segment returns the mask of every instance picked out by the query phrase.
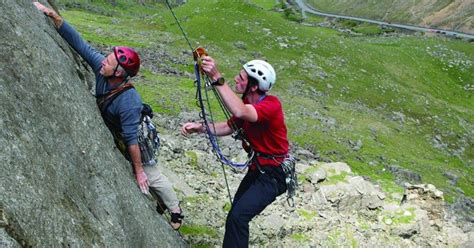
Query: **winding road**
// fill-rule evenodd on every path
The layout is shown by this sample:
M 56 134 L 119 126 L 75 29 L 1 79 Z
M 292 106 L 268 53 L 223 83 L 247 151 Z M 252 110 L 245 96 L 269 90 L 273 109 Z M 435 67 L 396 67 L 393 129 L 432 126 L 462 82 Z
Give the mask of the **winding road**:
M 331 17 L 352 20 L 370 23 L 391 27 L 399 28 L 404 29 L 429 33 L 436 33 L 452 37 L 457 37 L 465 39 L 469 41 L 474 41 L 474 35 L 460 32 L 456 32 L 451 30 L 445 30 L 441 29 L 429 28 L 422 27 L 409 25 L 399 24 L 385 22 L 356 17 L 340 15 L 324 13 L 317 10 L 313 7 L 309 5 L 303 0 L 294 0 L 303 13 L 303 17 L 306 12 L 313 14 L 327 17 Z

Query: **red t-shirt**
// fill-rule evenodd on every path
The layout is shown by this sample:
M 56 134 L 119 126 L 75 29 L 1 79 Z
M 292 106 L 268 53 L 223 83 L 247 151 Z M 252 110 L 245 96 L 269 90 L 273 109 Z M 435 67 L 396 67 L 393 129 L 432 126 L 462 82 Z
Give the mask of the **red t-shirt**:
M 277 97 L 269 95 L 267 95 L 260 101 L 254 104 L 258 117 L 256 122 L 250 122 L 239 119 L 233 116 L 227 122 L 231 128 L 231 122 L 235 123 L 237 127 L 242 128 L 246 137 L 254 151 L 257 152 L 269 155 L 284 155 L 288 154 L 288 149 L 289 145 L 287 137 L 287 129 L 284 120 L 284 115 L 281 103 Z M 274 159 L 270 159 L 258 156 L 259 165 L 266 166 L 264 165 L 276 166 L 280 164 L 283 158 L 279 157 Z M 251 169 L 256 166 L 252 164 L 250 167 Z M 248 104 L 246 100 L 243 103 Z

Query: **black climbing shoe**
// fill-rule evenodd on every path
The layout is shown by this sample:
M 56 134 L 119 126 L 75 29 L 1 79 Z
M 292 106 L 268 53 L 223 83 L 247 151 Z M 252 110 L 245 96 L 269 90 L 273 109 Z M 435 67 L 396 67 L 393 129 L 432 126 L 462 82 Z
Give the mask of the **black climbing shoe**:
M 177 230 L 181 227 L 182 223 L 182 221 L 184 217 L 182 214 L 181 208 L 179 213 L 171 213 L 171 218 L 170 223 L 171 227 L 175 230 Z

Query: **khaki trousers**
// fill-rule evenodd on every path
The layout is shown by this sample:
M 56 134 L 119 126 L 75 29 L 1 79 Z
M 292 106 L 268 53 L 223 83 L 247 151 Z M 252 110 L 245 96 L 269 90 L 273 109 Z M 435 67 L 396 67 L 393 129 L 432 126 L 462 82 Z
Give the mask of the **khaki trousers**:
M 170 212 L 176 212 L 177 209 L 179 209 L 179 201 L 170 181 L 164 174 L 160 173 L 156 164 L 152 166 L 143 166 L 146 175 L 147 175 L 149 183 L 149 188 L 155 192 L 159 196 L 160 196 L 166 206 Z

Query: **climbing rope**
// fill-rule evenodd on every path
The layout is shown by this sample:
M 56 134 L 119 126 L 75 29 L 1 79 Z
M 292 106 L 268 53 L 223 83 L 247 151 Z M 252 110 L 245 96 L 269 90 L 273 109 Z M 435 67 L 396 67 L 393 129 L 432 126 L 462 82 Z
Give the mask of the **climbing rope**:
M 232 205 L 232 201 L 224 164 L 232 167 L 230 168 L 243 170 L 255 159 L 257 155 L 246 138 L 242 129 L 238 128 L 234 122 L 230 121 L 228 122 L 233 131 L 232 137 L 237 140 L 241 140 L 248 153 L 248 160 L 244 163 L 236 163 L 227 158 L 222 152 L 218 143 L 215 126 L 210 127 L 210 123 L 215 124 L 210 103 L 210 98 L 208 94 L 208 89 L 212 90 L 214 96 L 223 112 L 226 119 L 229 120 L 231 116 L 230 112 L 224 104 L 222 99 L 216 89 L 212 86 L 212 82 L 208 76 L 201 70 L 201 57 L 208 55 L 206 50 L 201 47 L 193 48 L 190 41 L 187 36 L 178 19 L 167 0 L 165 1 L 181 31 L 184 37 L 192 51 L 195 62 L 194 68 L 196 80 L 195 79 L 197 104 L 200 108 L 200 116 L 203 121 L 207 136 L 214 152 L 221 164 L 229 198 L 231 206 Z M 295 196 L 298 185 L 295 168 L 296 159 L 290 155 L 285 159 L 281 165 L 285 175 L 285 179 L 287 186 L 287 201 L 290 206 L 294 208 L 294 202 L 293 197 Z M 207 113 L 205 105 L 207 105 L 208 112 Z M 205 80 L 203 84 L 201 79 Z
M 221 164 L 228 194 L 231 205 L 232 203 L 232 199 L 224 165 L 228 165 L 232 168 L 242 170 L 246 168 L 253 157 L 253 152 L 245 163 L 236 163 L 226 157 L 221 150 L 217 138 L 215 126 L 210 127 L 210 124 L 215 123 L 212 111 L 208 89 L 211 89 L 218 104 L 222 110 L 226 119 L 230 119 L 231 115 L 230 111 L 226 108 L 221 97 L 215 88 L 211 86 L 212 80 L 201 70 L 201 56 L 207 56 L 207 53 L 205 49 L 201 47 L 194 49 L 187 35 L 172 8 L 168 0 L 165 1 L 172 14 L 182 34 L 192 51 L 195 62 L 194 70 L 195 72 L 196 98 L 197 104 L 200 109 L 200 116 L 203 122 L 203 124 L 206 130 L 206 134 L 214 152 Z M 234 132 L 233 138 L 246 142 L 242 135 L 242 131 L 238 129 L 235 123 L 231 122 L 231 127 Z M 208 110 L 206 112 L 206 105 Z
M 186 34 L 173 10 L 168 0 L 166 0 L 166 3 L 172 14 L 182 33 L 184 37 L 192 51 L 194 50 L 192 45 L 191 44 L 191 43 Z

